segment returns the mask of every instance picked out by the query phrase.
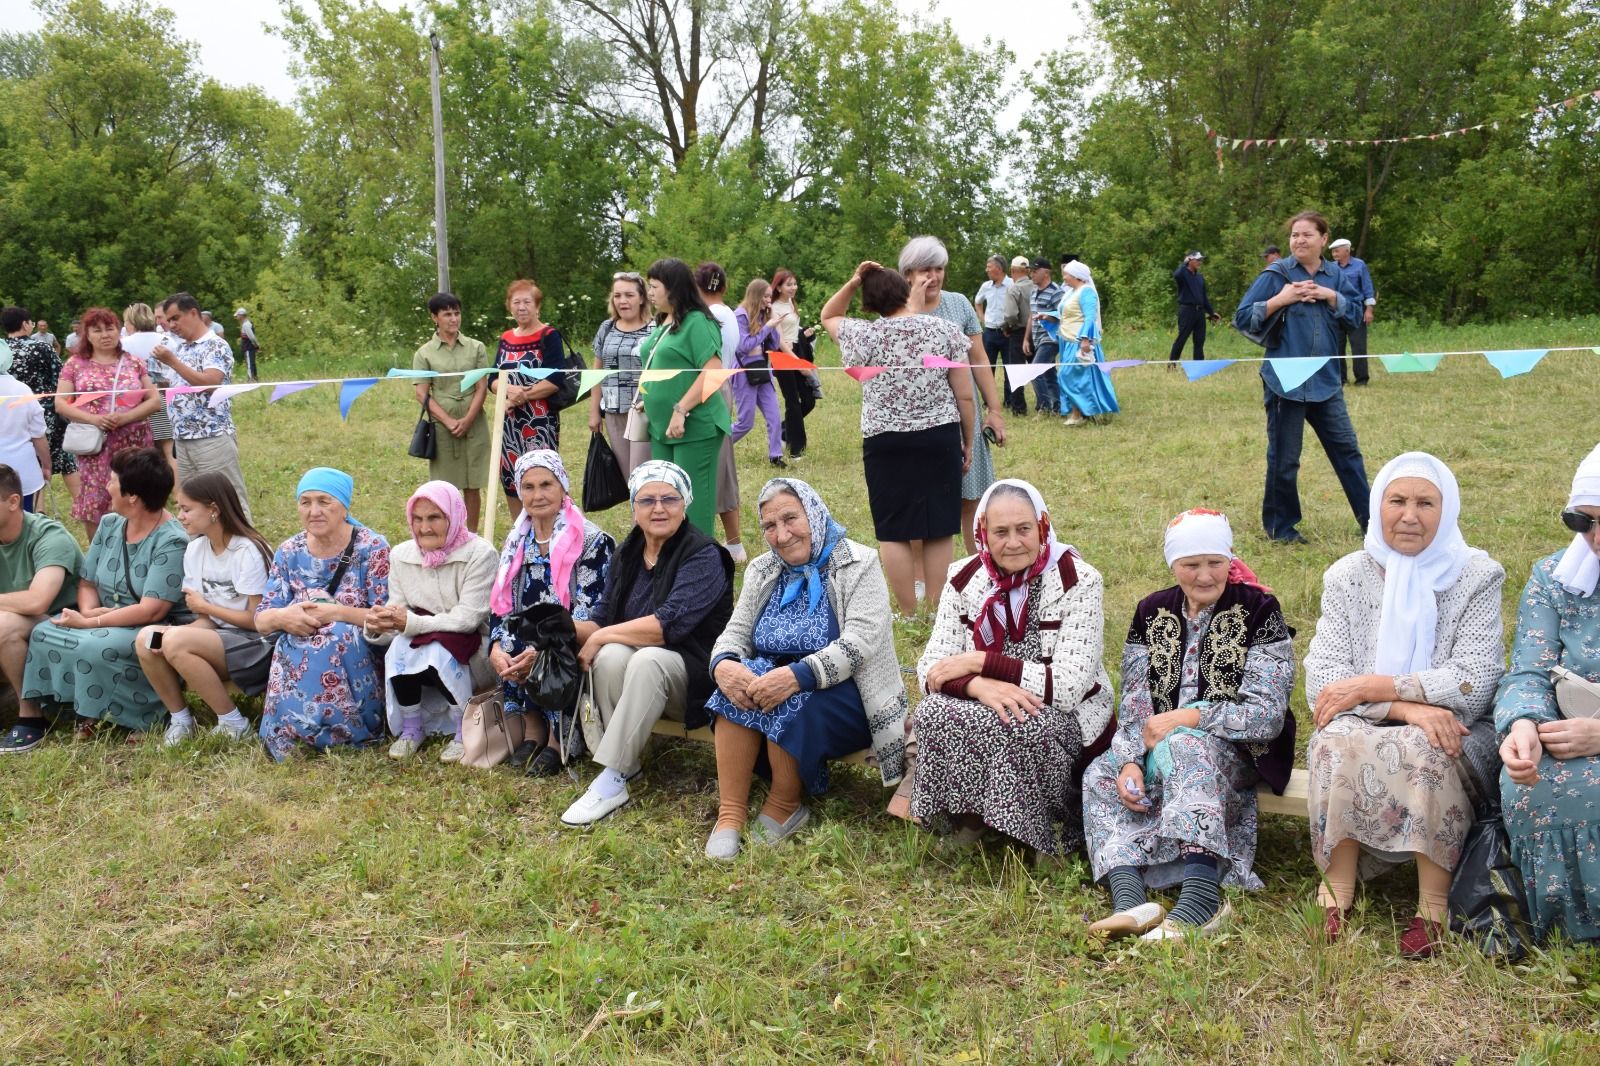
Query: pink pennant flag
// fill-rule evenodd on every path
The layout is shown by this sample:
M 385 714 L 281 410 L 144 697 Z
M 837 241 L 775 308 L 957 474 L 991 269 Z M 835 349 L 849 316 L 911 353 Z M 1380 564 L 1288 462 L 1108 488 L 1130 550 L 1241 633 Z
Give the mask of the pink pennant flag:
M 702 371 L 702 382 L 701 401 L 704 402 L 717 392 L 727 380 L 740 371 L 732 368 L 719 368 Z
M 8 408 L 16 408 L 31 402 L 37 402 L 41 397 L 32 394 L 28 395 L 15 397 L 7 403 Z
M 932 354 L 925 354 L 921 357 L 924 368 L 953 368 L 970 366 L 966 361 L 953 360 Z
M 888 367 L 845 367 L 845 373 L 858 382 L 863 383 L 885 372 Z

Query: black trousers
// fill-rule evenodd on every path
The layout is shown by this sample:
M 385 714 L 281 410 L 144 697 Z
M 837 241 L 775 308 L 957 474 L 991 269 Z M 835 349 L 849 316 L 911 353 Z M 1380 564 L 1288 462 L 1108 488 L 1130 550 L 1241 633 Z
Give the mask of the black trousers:
M 784 438 L 791 456 L 799 457 L 806 451 L 807 437 L 804 419 L 814 408 L 816 402 L 808 376 L 804 371 L 786 371 L 774 371 L 773 375 L 783 399 L 784 413 L 783 422 Z
M 1203 308 L 1181 304 L 1178 309 L 1178 318 L 1179 332 L 1169 354 L 1169 361 L 1177 361 L 1181 359 L 1185 345 L 1192 334 L 1194 340 L 1194 359 L 1205 360 L 1204 347 L 1206 334 L 1207 318 Z
M 1369 361 L 1365 356 L 1367 352 L 1367 325 L 1364 321 L 1348 334 L 1340 333 L 1340 359 L 1339 363 L 1341 383 L 1349 383 L 1349 372 L 1353 370 L 1355 383 L 1360 384 L 1368 383 L 1370 374 Z M 1347 349 L 1351 357 L 1347 366 L 1344 358 Z

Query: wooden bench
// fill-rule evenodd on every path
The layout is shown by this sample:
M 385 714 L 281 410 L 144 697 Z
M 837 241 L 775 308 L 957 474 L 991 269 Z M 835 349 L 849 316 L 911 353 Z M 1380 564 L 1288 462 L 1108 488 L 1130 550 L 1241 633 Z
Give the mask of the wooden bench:
M 1307 803 L 1309 776 L 1305 770 L 1295 769 L 1283 796 L 1276 795 L 1265 785 L 1257 786 L 1258 806 L 1261 812 L 1304 818 L 1308 817 Z M 713 740 L 712 731 L 706 727 L 690 730 L 681 723 L 663 718 L 658 720 L 652 731 L 654 735 L 687 739 L 710 744 Z M 852 754 L 838 761 L 864 766 L 870 751 L 864 750 Z

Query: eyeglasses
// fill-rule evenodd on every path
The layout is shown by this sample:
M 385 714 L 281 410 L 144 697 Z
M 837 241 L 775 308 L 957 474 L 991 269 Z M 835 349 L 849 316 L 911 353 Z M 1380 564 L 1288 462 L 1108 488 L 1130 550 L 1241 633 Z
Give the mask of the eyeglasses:
M 1561 518 L 1565 526 L 1570 530 L 1580 535 L 1588 535 L 1600 521 L 1600 519 L 1582 512 L 1571 510 L 1564 510 L 1561 514 Z
M 662 496 L 639 496 L 633 502 L 634 507 L 652 511 L 659 505 L 665 509 L 671 510 L 676 508 L 684 503 L 684 497 L 677 495 L 666 495 Z

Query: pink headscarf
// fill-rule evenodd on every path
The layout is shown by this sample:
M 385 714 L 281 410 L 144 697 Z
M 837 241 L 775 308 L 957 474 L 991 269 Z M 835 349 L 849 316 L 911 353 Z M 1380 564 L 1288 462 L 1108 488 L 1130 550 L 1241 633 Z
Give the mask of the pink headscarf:
M 447 518 L 448 527 L 444 545 L 441 549 L 421 551 L 425 568 L 436 568 L 442 565 L 453 552 L 475 536 L 468 528 L 466 506 L 460 490 L 454 485 L 442 480 L 432 480 L 421 485 L 406 502 L 406 514 L 408 525 L 413 521 L 416 502 L 424 499 L 434 504 Z

